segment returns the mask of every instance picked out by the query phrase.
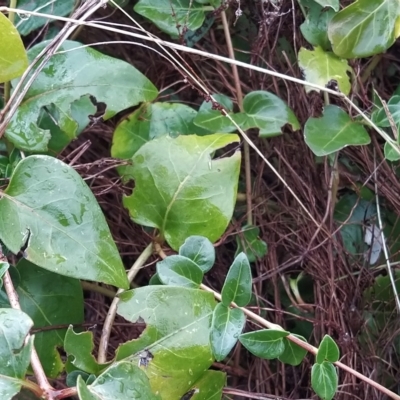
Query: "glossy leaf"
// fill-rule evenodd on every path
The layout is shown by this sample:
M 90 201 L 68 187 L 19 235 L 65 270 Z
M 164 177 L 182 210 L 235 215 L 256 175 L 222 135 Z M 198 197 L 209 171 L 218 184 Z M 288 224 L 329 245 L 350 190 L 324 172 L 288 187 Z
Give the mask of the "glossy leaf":
M 244 307 L 250 302 L 252 293 L 252 278 L 250 265 L 246 255 L 244 253 L 240 253 L 236 257 L 229 270 L 224 283 L 221 294 L 222 298 L 222 302 L 225 306 L 229 307 L 232 302 L 236 303 L 239 307 Z
M 141 73 L 128 63 L 104 55 L 90 48 L 82 48 L 80 43 L 72 41 L 65 41 L 56 55 L 51 58 L 29 89 L 24 99 L 10 123 L 6 131 L 6 136 L 17 148 L 32 152 L 47 152 L 50 138 L 50 132 L 39 127 L 37 121 L 44 109 L 50 107 L 59 118 L 57 122 L 61 131 L 65 132 L 71 137 L 76 137 L 78 126 L 71 117 L 71 104 L 83 96 L 92 95 L 97 103 L 105 103 L 107 107 L 102 118 L 106 120 L 123 110 L 144 101 L 151 101 L 158 95 L 157 88 Z M 41 42 L 30 50 L 28 54 L 31 61 L 49 42 Z
M 30 363 L 31 350 L 33 341 L 31 339 L 25 344 L 25 339 L 33 325 L 33 323 L 29 316 L 20 310 L 19 309 L 0 309 L 0 398 L 6 400 L 12 399 L 14 395 L 20 391 L 26 372 Z
M 241 309 L 227 307 L 221 303 L 219 303 L 214 310 L 210 336 L 211 344 L 214 356 L 217 361 L 221 361 L 226 358 L 237 342 L 240 334 L 241 334 L 246 322 L 246 317 Z
M 167 286 L 149 286 L 121 293 L 117 313 L 129 321 L 135 322 L 139 319 L 146 324 L 146 328 L 138 339 L 133 340 L 121 345 L 117 351 L 117 360 L 128 357 L 134 360 L 137 365 L 147 351 L 151 352 L 152 358 L 148 363 L 147 367 L 142 367 L 149 378 L 153 392 L 162 394 L 163 400 L 175 400 L 180 398 L 186 393 L 211 365 L 213 360 L 209 338 L 212 313 L 215 306 L 215 301 L 212 294 L 201 290 Z
M 221 400 L 222 396 L 222 391 L 226 384 L 226 374 L 220 371 L 208 370 L 202 376 L 194 385 L 194 386 L 181 397 L 180 400 Z
M 206 238 L 201 236 L 191 236 L 185 240 L 185 241 L 179 249 L 179 254 L 192 260 L 204 273 L 210 270 L 214 264 L 215 260 L 215 251 L 214 247 L 210 241 Z
M 283 342 L 285 347 L 284 352 L 277 358 L 282 362 L 294 366 L 300 365 L 308 351 L 304 349 L 286 338 L 283 338 Z M 306 342 L 305 338 L 299 335 L 294 334 L 293 336 L 295 336 L 300 339 Z
M 254 262 L 259 259 L 265 256 L 267 252 L 267 245 L 260 237 L 260 230 L 258 227 L 251 225 L 246 225 L 241 228 L 241 231 L 236 237 L 237 248 L 236 255 L 240 253 L 240 252 L 244 252 L 248 258 L 249 262 Z
M 344 8 L 331 19 L 328 29 L 328 35 L 334 51 L 337 56 L 344 58 L 358 58 L 367 57 L 384 52 L 393 44 L 400 33 L 400 3 L 396 0 L 358 0 Z
M 316 357 L 316 362 L 321 365 L 324 361 L 335 362 L 339 360 L 340 352 L 339 354 L 339 349 L 337 345 L 333 339 L 328 335 L 325 335 L 319 346 L 318 351 Z
M 300 129 L 300 125 L 294 113 L 286 104 L 286 103 L 277 96 L 267 91 L 253 91 L 245 96 L 243 103 L 244 112 L 238 113 L 233 116 L 233 118 L 244 131 L 253 128 L 258 128 L 260 137 L 269 137 L 279 135 L 281 134 L 281 130 L 286 124 L 290 124 L 293 130 L 297 130 Z
M 334 105 L 329 105 L 325 107 L 322 118 L 309 118 L 305 124 L 304 133 L 305 141 L 314 154 L 318 156 L 324 156 L 335 152 L 350 145 L 365 145 L 370 143 L 370 138 L 367 131 L 361 124 L 352 121 L 349 115 L 339 107 Z
M 0 12 L 0 38 L 1 36 L 0 45 L 0 83 L 9 81 L 23 74 L 28 65 L 28 58 L 22 41 L 15 27 L 4 14 Z
M 243 334 L 239 337 L 239 340 L 247 350 L 256 356 L 265 359 L 272 359 L 276 358 L 280 356 L 284 353 L 285 349 L 285 344 L 283 338 L 289 335 L 289 332 L 282 330 L 263 329 L 265 330 L 254 331 Z
M 238 135 L 216 134 L 201 137 L 195 135 L 181 136 L 174 139 L 168 136 L 155 139 L 143 145 L 133 158 L 132 175 L 135 180 L 135 187 L 131 196 L 124 198 L 124 206 L 128 209 L 133 220 L 140 224 L 158 228 L 171 247 L 176 250 L 182 245 L 187 237 L 194 235 L 206 236 L 212 243 L 221 237 L 232 216 L 236 200 L 238 179 L 240 164 L 240 152 L 235 152 L 232 156 L 211 160 L 211 153 L 228 145 L 239 141 Z
M 303 72 L 306 81 L 315 84 L 322 86 L 326 86 L 332 79 L 336 81 L 341 92 L 347 95 L 350 93 L 351 86 L 349 76 L 351 69 L 347 61 L 339 58 L 333 52 L 326 52 L 319 47 L 318 47 L 313 50 L 308 50 L 304 48 L 300 49 L 298 56 L 299 65 Z M 306 85 L 306 91 L 309 92 L 316 89 Z
M 70 362 L 77 368 L 88 373 L 97 375 L 105 369 L 111 363 L 99 364 L 92 353 L 94 348 L 93 335 L 91 331 L 75 333 L 71 325 L 65 334 L 64 345 L 64 349 Z
M 47 156 L 30 156 L 21 161 L 16 168 L 9 184 L 0 201 L 0 239 L 15 255 L 24 245 L 28 245 L 24 252 L 26 259 L 43 268 L 66 276 L 102 282 L 124 288 L 129 286 L 121 259 L 102 212 L 92 192 L 75 170 L 58 160 Z
M 91 385 L 87 386 L 81 376 L 78 377 L 78 382 L 77 386 L 78 394 L 80 400 L 140 400 L 144 399 L 153 400 L 161 400 L 161 396 L 154 394 L 151 390 L 147 376 L 138 366 L 131 362 L 127 361 L 123 361 L 114 364 L 99 376 Z
M 205 16 L 202 5 L 198 4 L 190 0 L 139 0 L 135 6 L 134 11 L 153 22 L 158 28 L 172 37 L 176 38 L 183 32 L 183 28 L 191 30 L 196 30 L 202 26 Z
M 157 263 L 157 273 L 159 278 L 163 284 L 181 286 L 189 288 L 198 288 L 203 278 L 203 273 L 199 266 L 189 258 L 179 255 L 172 255 Z
M 320 398 L 324 400 L 329 400 L 333 399 L 337 389 L 338 385 L 338 375 L 336 370 L 333 364 L 325 361 L 321 364 L 314 364 L 312 368 L 311 375 L 311 384 L 313 389 Z
M 75 4 L 75 0 L 50 1 L 46 0 L 18 0 L 18 9 L 29 11 L 36 11 L 41 13 L 54 15 L 57 16 L 68 16 L 73 11 Z M 32 16 L 22 13 L 16 13 L 15 24 L 20 34 L 24 36 L 50 22 L 48 18 Z
M 84 307 L 82 288 L 79 280 L 66 277 L 40 268 L 26 260 L 22 259 L 17 265 L 13 275 L 17 275 L 16 288 L 22 310 L 33 319 L 35 329 L 68 324 L 80 324 L 84 322 L 83 305 Z M 42 365 L 48 377 L 56 378 L 63 371 L 64 365 L 57 349 L 63 346 L 66 329 L 56 329 L 48 331 L 39 332 L 35 333 L 35 347 L 37 351 Z

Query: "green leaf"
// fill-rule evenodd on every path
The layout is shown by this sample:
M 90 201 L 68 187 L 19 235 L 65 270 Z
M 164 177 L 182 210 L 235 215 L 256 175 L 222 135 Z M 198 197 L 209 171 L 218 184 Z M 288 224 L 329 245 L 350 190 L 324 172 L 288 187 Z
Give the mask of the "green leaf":
M 314 0 L 323 7 L 331 7 L 335 12 L 339 11 L 340 3 L 339 5 L 339 0 Z
M 386 142 L 384 146 L 384 151 L 385 159 L 386 159 L 393 162 L 393 161 L 397 161 L 400 160 L 400 156 L 399 152 L 395 149 L 387 142 Z
M 203 375 L 195 384 L 192 388 L 181 397 L 180 400 L 221 400 L 222 396 L 222 391 L 226 384 L 226 374 L 220 371 L 208 370 Z
M 179 249 L 179 254 L 192 260 L 204 273 L 210 270 L 214 264 L 215 260 L 215 251 L 214 247 L 210 241 L 206 238 L 201 236 L 191 236 L 186 239 L 182 246 Z
M 12 397 L 20 391 L 27 369 L 29 365 L 33 340 L 29 340 L 26 344 L 25 339 L 33 325 L 32 320 L 22 311 L 15 309 L 0 309 L 0 398 L 6 400 L 12 399 Z
M 266 329 L 242 334 L 239 338 L 239 340 L 247 350 L 256 356 L 265 359 L 272 359 L 276 358 L 280 356 L 284 353 L 285 348 L 285 344 L 283 338 L 289 335 L 289 332 L 282 330 L 278 330 Z
M 222 361 L 230 352 L 237 342 L 246 322 L 246 317 L 241 309 L 227 307 L 221 303 L 219 303 L 214 310 L 210 336 L 211 344 L 214 356 L 217 361 Z
M 300 364 L 304 358 L 308 351 L 304 349 L 286 338 L 283 338 L 283 342 L 285 347 L 284 352 L 277 358 L 282 362 L 289 365 L 296 366 Z M 292 335 L 306 342 L 305 338 L 299 335 L 294 334 Z
M 305 124 L 304 135 L 306 143 L 316 156 L 322 156 L 331 154 L 350 145 L 365 145 L 370 143 L 370 138 L 368 133 L 362 125 L 352 121 L 349 115 L 339 107 L 334 105 L 326 105 L 322 118 L 309 118 Z
M 205 16 L 203 9 L 204 7 L 191 0 L 140 0 L 134 7 L 134 11 L 153 22 L 159 29 L 168 34 L 173 38 L 177 38 L 185 29 L 192 30 L 196 30 L 202 26 Z
M 253 91 L 245 96 L 243 103 L 244 112 L 238 113 L 233 116 L 234 121 L 244 130 L 247 130 L 253 128 L 258 128 L 260 137 L 270 137 L 280 135 L 282 127 L 289 123 L 294 131 L 300 129 L 300 125 L 294 113 L 286 104 L 286 103 L 277 96 L 267 91 Z
M 97 375 L 105 369 L 110 363 L 99 364 L 93 355 L 92 352 L 94 348 L 93 337 L 92 332 L 86 331 L 88 332 L 74 333 L 72 326 L 70 326 L 65 334 L 64 345 L 64 349 L 71 363 L 77 368 L 88 373 Z
M 346 60 L 341 59 L 331 52 L 326 52 L 319 47 L 317 47 L 313 50 L 308 50 L 302 47 L 299 52 L 298 58 L 299 66 L 303 71 L 306 81 L 315 84 L 322 86 L 326 86 L 331 80 L 335 80 L 338 84 L 340 91 L 347 95 L 350 93 L 351 86 L 348 73 L 351 73 L 351 68 Z M 320 91 L 306 85 L 306 91 L 309 92 L 313 90 Z
M 0 280 L 1 280 L 7 270 L 8 270 L 10 266 L 9 263 L 5 262 L 0 262 Z M 0 251 L 3 252 L 2 247 L 0 243 Z M 1 286 L 1 281 L 0 282 L 0 288 Z
M 189 288 L 198 288 L 203 278 L 203 272 L 198 265 L 189 258 L 179 255 L 172 255 L 157 263 L 157 273 L 159 278 L 163 284 L 181 286 Z
M 335 54 L 343 58 L 359 58 L 366 57 L 384 52 L 393 44 L 400 33 L 400 4 L 398 0 L 358 0 L 343 9 L 332 18 L 329 24 L 328 31 L 328 35 L 333 47 Z
M 26 260 L 22 259 L 17 265 L 15 271 L 11 269 L 12 275 L 18 274 L 17 284 L 16 288 L 22 310 L 33 319 L 35 329 L 53 326 L 71 324 L 80 324 L 84 322 L 83 307 L 84 306 L 82 288 L 79 280 L 73 279 L 44 270 Z M 62 372 L 64 365 L 57 349 L 63 346 L 66 329 L 57 329 L 35 333 L 35 346 L 47 377 L 55 378 Z
M 235 302 L 238 306 L 243 307 L 247 305 L 250 302 L 252 294 L 252 278 L 250 265 L 246 255 L 243 252 L 237 255 L 229 270 L 224 283 L 221 294 L 222 298 L 222 302 L 225 306 L 229 307 L 232 302 Z
M 145 373 L 132 362 L 124 361 L 114 364 L 99 376 L 91 385 L 87 386 L 81 376 L 78 377 L 78 386 L 77 384 L 78 395 L 80 400 L 124 400 L 128 399 L 133 400 L 161 400 L 160 396 L 154 394 L 151 390 L 148 379 Z
M 392 118 L 394 123 L 399 131 L 400 125 L 400 95 L 396 95 L 391 97 L 387 104 L 387 108 Z M 381 127 L 391 127 L 391 124 L 384 107 L 382 106 L 373 112 L 371 116 L 372 121 L 377 125 Z
M 237 248 L 235 256 L 237 256 L 240 252 L 244 252 L 248 258 L 249 262 L 254 262 L 259 259 L 265 256 L 267 252 L 267 245 L 264 241 L 259 238 L 260 230 L 258 227 L 251 225 L 246 225 L 241 228 L 241 231 L 236 237 Z
M 0 83 L 9 81 L 23 74 L 28 65 L 28 60 L 23 43 L 15 27 L 3 13 L 0 13 L 0 34 L 1 38 L 0 45 Z
M 139 319 L 147 325 L 139 338 L 121 345 L 117 351 L 117 360 L 128 357 L 134 360 L 137 365 L 147 352 L 151 352 L 152 358 L 147 367 L 142 367 L 149 378 L 153 392 L 162 394 L 163 400 L 176 400 L 184 395 L 212 364 L 213 360 L 209 339 L 211 318 L 215 303 L 212 293 L 205 292 L 200 290 L 168 286 L 149 286 L 121 293 L 117 313 L 129 321 L 135 322 Z
M 51 58 L 29 89 L 24 99 L 10 123 L 6 131 L 6 136 L 17 148 L 32 152 L 47 152 L 50 136 L 50 132 L 39 127 L 37 121 L 44 109 L 50 107 L 59 118 L 57 122 L 59 129 L 71 137 L 76 137 L 78 126 L 72 119 L 71 112 L 71 104 L 83 96 L 92 95 L 95 99 L 96 104 L 101 102 L 107 104 L 103 117 L 105 121 L 117 113 L 140 102 L 153 100 L 158 94 L 157 90 L 151 82 L 141 73 L 128 63 L 104 55 L 90 48 L 82 48 L 80 43 L 71 41 L 65 41 L 56 55 Z M 30 50 L 28 54 L 32 61 L 49 42 L 41 42 Z
M 325 335 L 319 346 L 318 351 L 316 355 L 316 362 L 321 365 L 324 361 L 335 362 L 339 360 L 340 354 L 339 349 L 337 345 L 333 339 L 328 335 Z
M 102 282 L 124 288 L 130 287 L 116 246 L 112 238 L 103 214 L 92 192 L 75 170 L 58 160 L 48 156 L 30 156 L 21 161 L 16 168 L 9 184 L 0 201 L 0 239 L 15 255 L 26 244 L 25 255 L 28 260 L 41 267 L 65 276 Z
M 194 235 L 206 236 L 212 243 L 220 238 L 230 221 L 236 201 L 238 178 L 240 166 L 240 152 L 235 152 L 231 157 L 225 157 L 215 160 L 211 159 L 211 154 L 225 146 L 239 141 L 238 135 L 218 134 L 201 137 L 195 135 L 181 136 L 174 139 L 168 136 L 155 139 L 143 145 L 133 158 L 132 174 L 135 181 L 135 188 L 131 196 L 124 198 L 124 206 L 129 209 L 130 215 L 135 222 L 144 225 L 158 228 L 171 247 L 176 250 L 182 245 L 187 237 Z
M 311 384 L 313 389 L 319 397 L 324 400 L 331 400 L 334 396 L 336 392 L 338 385 L 338 377 L 337 372 L 333 364 L 325 361 L 321 364 L 314 364 L 312 368 L 311 375 Z
M 35 11 L 42 13 L 58 16 L 68 16 L 73 11 L 75 4 L 75 0 L 50 1 L 46 0 L 18 0 L 18 10 Z M 21 12 L 16 14 L 15 23 L 16 23 L 16 27 L 21 35 L 26 36 L 26 35 L 50 22 L 48 18 L 30 16 Z

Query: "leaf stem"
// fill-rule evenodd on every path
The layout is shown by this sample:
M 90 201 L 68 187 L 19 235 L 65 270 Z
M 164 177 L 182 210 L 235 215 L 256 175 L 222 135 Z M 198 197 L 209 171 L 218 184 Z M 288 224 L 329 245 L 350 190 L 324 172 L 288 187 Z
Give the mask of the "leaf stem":
M 99 345 L 98 358 L 98 363 L 105 363 L 107 358 L 107 350 L 112 327 L 116 314 L 119 301 L 119 294 L 125 291 L 124 289 L 118 289 L 118 290 L 111 304 L 104 323 L 101 336 Z M 152 255 L 154 246 L 153 243 L 150 243 L 139 256 L 129 271 L 127 275 L 129 282 L 132 282 L 138 272 L 143 266 L 151 255 Z

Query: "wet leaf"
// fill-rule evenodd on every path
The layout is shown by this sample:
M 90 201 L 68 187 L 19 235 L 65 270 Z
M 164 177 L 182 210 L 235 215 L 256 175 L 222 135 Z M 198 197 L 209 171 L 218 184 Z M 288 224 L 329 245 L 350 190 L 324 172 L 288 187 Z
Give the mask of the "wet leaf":
M 1 36 L 0 45 L 0 83 L 6 82 L 22 75 L 28 66 L 28 59 L 22 40 L 14 26 L 4 14 L 0 12 L 0 38 Z
M 246 317 L 241 309 L 227 307 L 221 303 L 219 303 L 214 310 L 213 315 L 210 338 L 214 356 L 217 361 L 221 361 L 227 357 L 229 353 L 236 344 L 240 334 L 241 334 L 246 322 Z
M 283 342 L 285 347 L 284 352 L 277 358 L 282 362 L 289 365 L 296 366 L 300 364 L 303 360 L 306 354 L 307 354 L 307 350 L 304 349 L 286 338 L 283 338 Z M 299 335 L 294 334 L 292 335 L 306 342 L 305 338 Z
M 214 264 L 215 260 L 215 251 L 214 247 L 210 241 L 206 238 L 201 236 L 191 236 L 185 240 L 185 241 L 179 249 L 179 254 L 192 260 L 204 273 L 210 270 Z
M 366 57 L 384 52 L 393 44 L 400 33 L 400 3 L 396 0 L 358 0 L 343 9 L 334 16 L 329 23 L 328 34 L 330 40 L 335 54 L 343 58 L 359 58 Z
M 232 302 L 236 303 L 239 307 L 244 307 L 250 302 L 252 294 L 252 280 L 250 264 L 245 254 L 240 252 L 236 257 L 229 270 L 224 283 L 221 294 L 222 298 L 222 302 L 225 306 L 229 307 Z
M 362 125 L 356 122 L 352 121 L 349 115 L 339 107 L 334 105 L 326 105 L 322 118 L 309 118 L 305 124 L 304 133 L 305 141 L 314 154 L 318 156 L 324 156 L 335 152 L 350 145 L 365 145 L 370 143 L 370 138 L 368 133 Z
M 349 76 L 351 69 L 347 61 L 339 58 L 333 52 L 326 52 L 319 47 L 317 47 L 313 50 L 308 50 L 304 48 L 300 49 L 298 57 L 299 66 L 303 71 L 305 79 L 308 82 L 322 86 L 326 86 L 332 79 L 336 81 L 341 92 L 347 95 L 350 93 L 351 86 Z M 306 85 L 306 91 L 309 92 L 313 90 L 320 91 Z
M 334 396 L 336 392 L 338 385 L 338 377 L 337 372 L 333 364 L 325 361 L 319 365 L 318 363 L 313 365 L 311 373 L 311 384 L 313 389 L 319 397 L 324 400 L 331 400 Z
M 149 378 L 151 387 L 154 393 L 161 393 L 163 400 L 176 400 L 183 396 L 202 376 L 211 365 L 213 360 L 209 338 L 212 313 L 215 306 L 215 301 L 212 294 L 199 290 L 168 286 L 148 286 L 122 293 L 118 308 L 118 314 L 132 322 L 141 321 L 146 324 L 146 328 L 139 338 L 121 345 L 117 351 L 117 360 L 128 357 L 138 364 L 146 351 L 151 352 L 152 358 L 146 367 L 142 367 Z
M 236 200 L 238 179 L 240 164 L 240 153 L 236 152 L 231 156 L 212 160 L 210 156 L 213 152 L 239 140 L 238 135 L 220 134 L 215 134 L 201 137 L 195 135 L 181 136 L 174 139 L 168 136 L 155 139 L 143 145 L 133 158 L 132 174 L 135 181 L 135 188 L 131 196 L 124 198 L 124 206 L 128 209 L 133 220 L 137 223 L 147 226 L 158 228 L 171 247 L 176 250 L 183 244 L 187 237 L 194 235 L 205 236 L 212 242 L 216 241 L 224 232 L 232 216 Z
M 249 262 L 254 262 L 259 259 L 265 256 L 267 252 L 267 245 L 260 237 L 260 230 L 258 227 L 251 225 L 246 225 L 242 227 L 242 228 L 240 233 L 236 236 L 236 240 L 237 246 L 236 255 L 240 253 L 240 252 L 244 252 L 248 258 Z
M 92 192 L 75 170 L 58 160 L 48 156 L 30 156 L 21 161 L 15 169 L 11 180 L 0 201 L 0 240 L 16 255 L 23 246 L 28 245 L 24 252 L 26 259 L 39 266 L 53 272 L 71 277 L 102 282 L 124 288 L 129 286 L 121 259 L 102 212 Z
M 51 135 L 49 131 L 39 127 L 38 120 L 44 110 L 48 108 L 59 118 L 57 122 L 59 128 L 69 137 L 74 138 L 77 134 L 78 125 L 73 120 L 71 114 L 71 104 L 83 96 L 92 95 L 96 104 L 105 102 L 106 108 L 102 119 L 106 120 L 123 110 L 144 101 L 151 101 L 158 95 L 157 89 L 148 79 L 131 65 L 123 61 L 112 58 L 90 48 L 82 48 L 80 43 L 66 40 L 60 48 L 57 54 L 51 58 L 29 89 L 25 97 L 6 130 L 6 136 L 17 148 L 32 152 L 48 152 L 48 146 Z M 30 49 L 28 54 L 30 59 L 34 59 L 49 42 L 44 41 Z
M 335 362 L 339 360 L 340 353 L 337 345 L 333 339 L 328 335 L 325 335 L 318 348 L 318 351 L 316 355 L 316 362 L 321 365 L 324 361 Z

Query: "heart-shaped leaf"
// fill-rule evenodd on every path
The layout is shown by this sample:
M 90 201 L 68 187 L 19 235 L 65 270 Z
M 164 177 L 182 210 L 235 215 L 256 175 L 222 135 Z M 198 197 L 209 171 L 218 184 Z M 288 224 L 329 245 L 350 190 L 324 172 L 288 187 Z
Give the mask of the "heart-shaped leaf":
M 0 83 L 9 81 L 23 74 L 28 65 L 28 59 L 22 40 L 14 26 L 4 14 L 0 12 L 0 38 L 1 36 L 0 45 Z
M 312 387 L 316 394 L 324 400 L 331 400 L 334 396 L 336 392 L 338 385 L 338 375 L 334 365 L 332 363 L 324 361 L 323 363 L 319 364 L 318 363 L 313 365 L 311 373 L 311 383 Z
M 304 358 L 308 350 L 306 350 L 286 338 L 283 338 L 283 342 L 285 347 L 284 352 L 277 358 L 282 362 L 289 365 L 296 366 L 300 364 Z M 295 336 L 300 339 L 306 342 L 305 338 L 299 335 L 294 334 L 293 336 Z
M 384 52 L 393 44 L 400 33 L 400 4 L 398 0 L 358 0 L 337 13 L 330 21 L 328 29 L 328 35 L 333 47 L 334 53 L 340 57 L 345 58 L 355 58 L 368 57 L 372 55 Z
M 39 127 L 37 122 L 42 112 L 52 112 L 47 108 L 51 106 L 59 117 L 57 124 L 61 130 L 68 133 L 72 137 L 76 137 L 78 125 L 71 120 L 71 104 L 83 96 L 92 95 L 96 104 L 101 102 L 107 104 L 103 117 L 106 121 L 120 111 L 144 101 L 151 101 L 158 95 L 157 90 L 151 82 L 135 68 L 126 62 L 103 55 L 97 51 L 90 48 L 83 48 L 80 43 L 66 40 L 60 48 L 57 54 L 51 58 L 35 80 L 8 126 L 6 136 L 17 148 L 32 152 L 47 152 L 50 136 L 50 132 Z M 32 61 L 49 42 L 45 41 L 33 47 L 28 54 Z
M 325 107 L 322 118 L 309 118 L 305 125 L 304 132 L 305 142 L 316 156 L 324 156 L 335 152 L 349 145 L 365 145 L 370 143 L 370 137 L 364 127 L 360 124 L 352 121 L 349 115 L 339 107 L 334 105 L 329 105 Z
M 337 345 L 334 341 L 329 335 L 325 335 L 319 346 L 318 351 L 316 357 L 316 361 L 317 363 L 322 364 L 324 361 L 335 362 L 339 360 L 340 353 Z
M 168 136 L 155 139 L 143 145 L 133 157 L 132 176 L 135 181 L 135 188 L 131 196 L 124 198 L 124 206 L 128 208 L 132 219 L 139 224 L 158 228 L 171 247 L 176 250 L 182 245 L 187 237 L 194 235 L 205 236 L 212 242 L 220 238 L 227 226 L 232 216 L 237 194 L 237 188 L 240 165 L 240 152 L 235 152 L 232 156 L 211 160 L 211 154 L 215 151 L 239 140 L 238 135 L 220 134 L 216 134 L 200 137 L 195 135 L 181 136 L 174 139 Z
M 179 254 L 192 260 L 204 273 L 210 270 L 214 264 L 215 260 L 215 250 L 213 245 L 207 238 L 199 236 L 191 236 L 186 239 L 182 246 L 179 249 Z
M 129 286 L 124 268 L 116 246 L 112 238 L 103 214 L 92 192 L 75 170 L 58 160 L 48 156 L 30 156 L 21 161 L 15 169 L 7 189 L 2 194 L 0 201 L 0 239 L 15 255 L 24 245 L 28 245 L 24 252 L 26 259 L 43 268 L 66 276 L 102 282 L 124 288 Z
M 301 48 L 298 55 L 299 66 L 303 71 L 306 81 L 315 84 L 322 86 L 326 86 L 332 79 L 336 81 L 341 92 L 347 95 L 349 94 L 351 87 L 348 73 L 351 73 L 351 68 L 346 60 L 341 59 L 331 52 L 326 52 L 319 47 L 317 47 L 313 50 L 308 50 L 304 48 Z M 317 90 L 310 86 L 306 86 L 306 91 L 309 92 L 313 90 Z
M 217 361 L 222 361 L 230 352 L 237 342 L 246 322 L 246 317 L 241 309 L 227 307 L 221 303 L 219 303 L 214 310 L 210 336 L 211 344 L 214 356 Z

